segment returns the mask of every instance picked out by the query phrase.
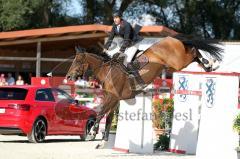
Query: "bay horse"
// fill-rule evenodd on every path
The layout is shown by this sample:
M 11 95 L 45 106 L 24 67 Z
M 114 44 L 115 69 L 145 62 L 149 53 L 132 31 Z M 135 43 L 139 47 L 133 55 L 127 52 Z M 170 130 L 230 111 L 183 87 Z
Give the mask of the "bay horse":
M 103 91 L 103 102 L 101 111 L 99 113 L 94 126 L 91 132 L 95 132 L 102 117 L 107 113 L 107 121 L 105 134 L 102 141 L 107 141 L 113 115 L 113 112 L 118 105 L 120 100 L 133 98 L 138 92 L 132 89 L 132 83 L 127 72 L 123 68 L 120 63 L 112 62 L 111 60 L 107 55 L 99 53 L 98 54 L 83 52 L 79 51 L 76 55 L 74 60 L 71 66 L 66 75 L 66 78 L 74 78 L 78 75 L 83 75 L 87 68 L 91 68 L 96 78 L 101 82 Z M 148 59 L 148 63 L 138 70 L 141 77 L 145 83 L 145 84 L 149 84 L 159 75 L 166 65 L 171 68 L 175 70 L 180 70 L 186 67 L 196 59 L 200 55 L 199 50 L 202 50 L 207 52 L 214 58 L 219 61 L 223 60 L 222 59 L 222 54 L 223 50 L 216 45 L 220 42 L 209 40 L 203 40 L 192 37 L 190 37 L 180 34 L 171 37 L 169 36 L 164 38 L 151 46 L 139 57 L 144 56 Z

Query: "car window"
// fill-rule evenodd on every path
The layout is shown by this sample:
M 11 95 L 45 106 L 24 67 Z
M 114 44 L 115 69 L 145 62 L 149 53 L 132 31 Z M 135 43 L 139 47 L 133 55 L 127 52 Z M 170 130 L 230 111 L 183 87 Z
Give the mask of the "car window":
M 0 100 L 25 100 L 28 90 L 27 89 L 17 88 L 0 88 Z
M 63 100 L 63 99 L 67 100 L 71 103 L 74 103 L 75 102 L 73 98 L 65 92 L 63 90 L 57 89 L 53 89 L 53 92 L 55 97 L 57 101 Z
M 51 89 L 39 89 L 38 91 L 37 89 L 35 100 L 42 101 L 54 101 L 54 99 L 53 95 L 51 91 Z

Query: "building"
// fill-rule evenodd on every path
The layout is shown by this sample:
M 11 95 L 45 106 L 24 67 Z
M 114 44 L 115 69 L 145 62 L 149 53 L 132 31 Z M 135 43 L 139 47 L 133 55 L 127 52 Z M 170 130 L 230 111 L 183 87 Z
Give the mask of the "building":
M 78 45 L 85 48 L 96 47 L 101 47 L 104 42 L 105 36 L 106 38 L 108 33 L 111 29 L 111 26 L 101 25 L 81 25 L 77 26 L 73 26 L 27 30 L 8 32 L 0 32 L 0 72 L 3 73 L 11 72 L 15 77 L 20 73 L 25 79 L 29 76 L 45 76 L 49 72 L 53 71 L 53 76 L 64 76 L 70 66 L 72 60 L 75 54 L 75 46 Z M 167 28 L 163 26 L 143 26 L 141 30 L 140 29 L 140 34 L 146 37 L 160 37 L 175 33 L 174 31 Z

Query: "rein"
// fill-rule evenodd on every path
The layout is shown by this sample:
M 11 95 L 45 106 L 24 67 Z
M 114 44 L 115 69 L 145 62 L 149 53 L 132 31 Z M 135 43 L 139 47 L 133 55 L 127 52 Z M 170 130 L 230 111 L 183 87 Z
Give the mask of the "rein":
M 66 60 L 62 61 L 53 68 L 50 72 L 52 73 L 59 67 L 66 62 L 71 60 L 75 60 L 71 58 L 75 56 L 76 55 L 71 55 L 73 56 L 69 56 Z
M 104 79 L 105 80 L 101 81 L 101 85 L 103 86 L 106 80 L 107 80 L 110 73 L 112 69 L 111 65 L 110 68 L 108 70 L 107 74 Z M 104 64 L 108 63 L 109 62 L 104 63 L 103 61 L 101 64 L 101 65 L 92 70 L 95 74 L 96 75 L 98 71 Z M 81 61 L 84 61 L 85 60 L 87 55 L 86 54 L 85 52 L 84 55 L 85 55 L 83 60 Z M 93 54 L 91 55 L 95 56 L 97 55 Z
M 109 75 L 112 69 L 112 67 L 110 67 L 107 74 L 104 79 L 101 83 L 102 87 L 103 86 L 106 80 L 107 78 L 108 80 L 108 75 Z

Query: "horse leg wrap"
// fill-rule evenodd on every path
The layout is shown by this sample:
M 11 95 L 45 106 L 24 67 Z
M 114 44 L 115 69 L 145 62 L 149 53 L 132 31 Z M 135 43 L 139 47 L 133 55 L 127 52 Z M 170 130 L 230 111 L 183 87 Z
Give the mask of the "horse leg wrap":
M 200 59 L 201 58 L 195 58 L 195 61 L 202 66 L 205 71 L 208 72 L 212 71 L 211 67 L 207 67 Z M 205 60 L 206 60 L 206 59 L 205 58 Z
M 97 123 L 95 123 L 93 127 L 93 131 L 97 132 L 98 128 L 99 128 L 99 124 Z

